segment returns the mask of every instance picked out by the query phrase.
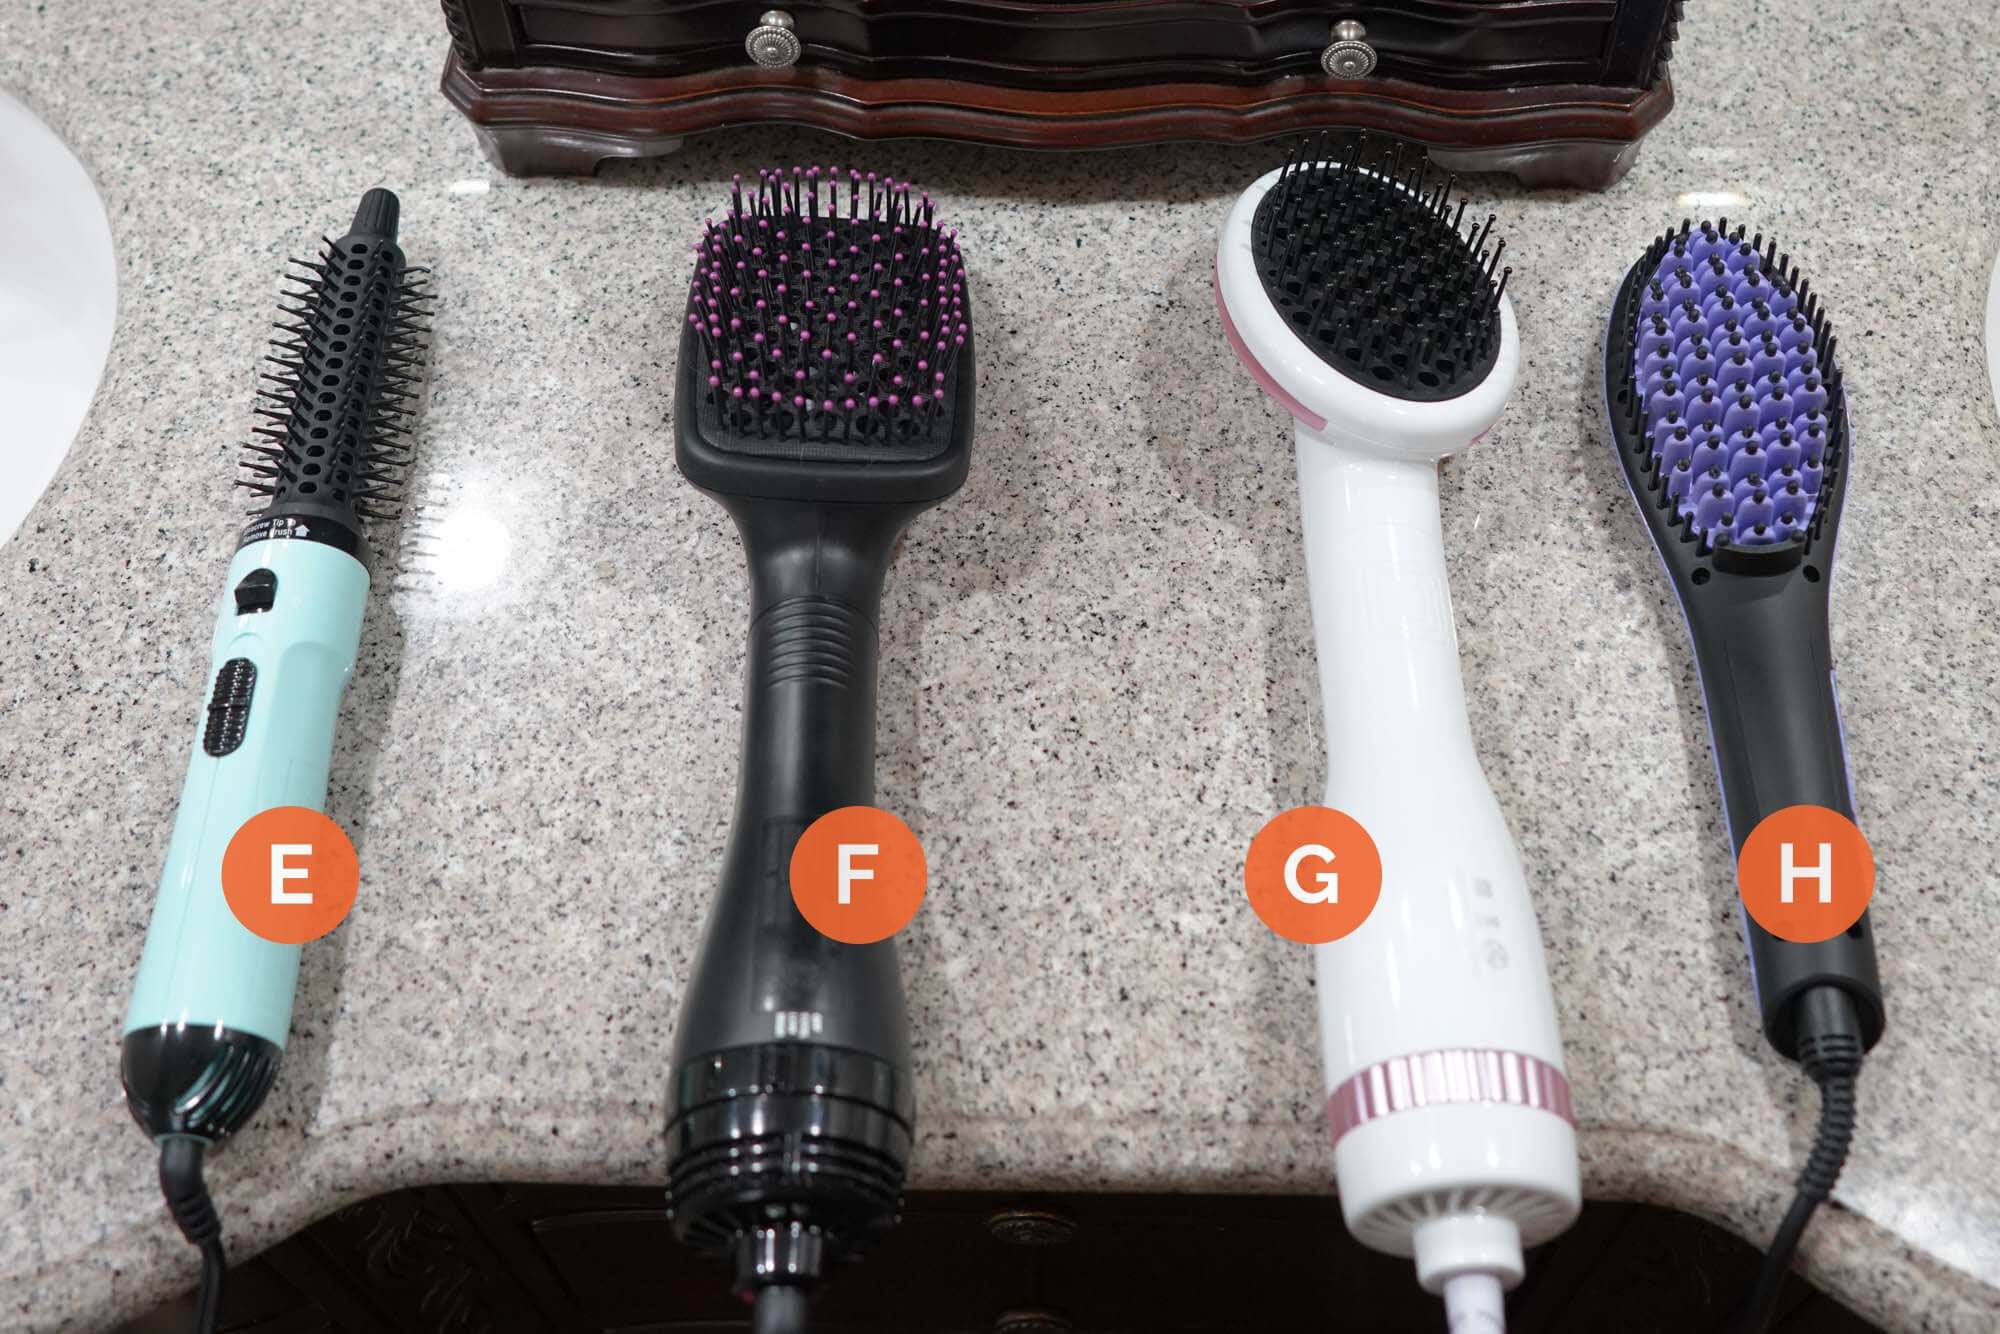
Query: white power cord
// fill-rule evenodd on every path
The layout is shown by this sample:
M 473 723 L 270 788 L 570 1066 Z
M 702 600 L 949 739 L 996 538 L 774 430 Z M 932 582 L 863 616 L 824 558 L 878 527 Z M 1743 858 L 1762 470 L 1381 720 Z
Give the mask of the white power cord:
M 1503 1289 L 1500 1277 L 1491 1273 L 1474 1271 L 1454 1274 L 1444 1280 L 1442 1292 L 1450 1334 L 1505 1334 L 1505 1321 Z

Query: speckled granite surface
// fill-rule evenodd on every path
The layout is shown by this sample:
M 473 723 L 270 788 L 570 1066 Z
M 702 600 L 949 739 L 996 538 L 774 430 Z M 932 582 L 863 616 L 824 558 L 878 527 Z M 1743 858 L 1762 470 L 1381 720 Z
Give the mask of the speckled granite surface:
M 120 6 L 10 0 L 0 10 L 0 78 L 69 140 L 103 188 L 120 255 L 121 313 L 109 369 L 80 441 L 0 567 L 0 1326 L 97 1328 L 192 1281 L 116 1086 L 116 1033 L 172 815 L 234 513 L 228 486 L 278 267 L 379 182 L 403 192 L 406 245 L 443 291 L 413 509 L 389 595 L 375 599 L 335 761 L 331 806 L 361 845 L 362 903 L 337 937 L 310 948 L 284 1079 L 251 1133 L 211 1169 L 239 1255 L 357 1197 L 409 1182 L 486 1178 L 660 1181 L 665 1042 L 729 816 L 744 608 L 736 545 L 720 511 L 673 475 L 665 418 L 686 244 L 730 172 L 769 159 L 848 159 L 849 146 L 801 135 L 734 133 L 592 183 L 498 178 L 435 90 L 444 32 L 429 3 Z M 1995 229 L 1999 41 L 1982 0 L 1833 7 L 1806 0 L 1696 6 L 1676 67 L 1682 103 L 1617 189 L 1590 197 L 1471 182 L 1503 217 L 1525 344 L 1522 388 L 1495 432 L 1445 477 L 1447 528 L 1477 741 L 1531 866 L 1566 1031 L 1591 1195 L 1667 1201 L 1765 1237 L 1808 1137 L 1811 1097 L 1757 1037 L 1731 903 L 1725 843 L 1683 630 L 1600 435 L 1593 362 L 1611 283 L 1687 190 L 1741 192 L 1736 212 L 1784 235 L 1841 322 L 1859 449 L 1837 577 L 1835 638 L 1861 805 L 1883 872 L 1877 919 L 1894 1026 L 1864 1075 L 1858 1152 L 1807 1247 L 1813 1278 L 1896 1331 L 2000 1326 L 2000 1015 L 1984 872 L 2000 837 L 1995 691 L 2000 464 L 1977 332 Z M 923 145 L 862 151 L 926 182 L 966 233 L 983 348 L 974 479 L 907 539 L 886 606 L 880 792 L 927 840 L 935 886 L 905 952 L 922 1073 L 918 1183 L 1323 1190 L 1328 1183 L 1306 953 L 1266 934 L 1236 890 L 1242 845 L 1269 813 L 1316 796 L 1319 742 L 1287 423 L 1228 357 L 1209 295 L 1212 238 L 1228 199 L 1269 155 L 1189 147 L 1066 159 Z

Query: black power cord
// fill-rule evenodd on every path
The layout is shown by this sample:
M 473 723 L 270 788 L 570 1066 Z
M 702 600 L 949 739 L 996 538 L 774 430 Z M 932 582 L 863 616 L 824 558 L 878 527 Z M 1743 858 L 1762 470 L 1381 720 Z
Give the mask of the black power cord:
M 207 1141 L 190 1136 L 177 1135 L 160 1138 L 159 1179 L 167 1207 L 185 1237 L 200 1249 L 203 1263 L 193 1334 L 213 1334 L 217 1326 L 221 1286 L 226 1265 L 220 1222 L 203 1180 L 202 1167 Z
M 1796 1184 L 1795 1195 L 1768 1248 L 1739 1328 L 1742 1334 L 1765 1334 L 1775 1313 L 1784 1282 L 1804 1232 L 1819 1204 L 1829 1197 L 1847 1158 L 1856 1122 L 1856 1090 L 1864 1049 L 1858 1014 L 1849 993 L 1836 985 L 1822 985 L 1805 992 L 1799 1000 L 1799 1064 L 1820 1089 L 1820 1115 L 1813 1145 Z

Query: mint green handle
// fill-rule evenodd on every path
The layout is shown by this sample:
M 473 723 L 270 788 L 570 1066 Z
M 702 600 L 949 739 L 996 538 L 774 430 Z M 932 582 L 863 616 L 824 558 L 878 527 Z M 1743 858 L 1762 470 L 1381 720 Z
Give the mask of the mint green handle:
M 268 942 L 242 927 L 224 898 L 220 875 L 223 852 L 237 828 L 264 809 L 294 805 L 323 810 L 340 697 L 354 664 L 369 581 L 366 569 L 354 556 L 316 541 L 279 539 L 256 542 L 236 553 L 220 602 L 207 689 L 212 696 L 220 668 L 231 659 L 247 658 L 257 670 L 242 744 L 223 756 L 208 755 L 201 740 L 209 702 L 205 695 L 173 833 L 124 1030 L 168 1026 L 227 1026 L 284 1045 L 290 1024 L 301 947 Z M 238 615 L 232 592 L 246 574 L 263 567 L 278 578 L 274 603 L 269 611 Z

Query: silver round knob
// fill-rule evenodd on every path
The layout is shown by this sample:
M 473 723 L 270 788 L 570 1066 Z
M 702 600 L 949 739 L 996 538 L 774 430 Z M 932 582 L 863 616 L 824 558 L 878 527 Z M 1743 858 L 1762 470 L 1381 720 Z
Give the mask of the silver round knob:
M 1325 73 L 1334 78 L 1347 79 L 1361 79 L 1373 72 L 1377 62 L 1377 52 L 1365 41 L 1366 31 L 1364 24 L 1354 20 L 1343 20 L 1333 25 L 1332 34 L 1334 41 L 1321 52 L 1320 62 Z
M 803 52 L 802 42 L 793 30 L 793 19 L 786 11 L 772 10 L 762 14 L 756 27 L 751 30 L 745 41 L 746 52 L 756 65 L 768 68 L 784 68 L 795 64 Z

